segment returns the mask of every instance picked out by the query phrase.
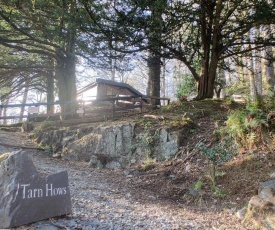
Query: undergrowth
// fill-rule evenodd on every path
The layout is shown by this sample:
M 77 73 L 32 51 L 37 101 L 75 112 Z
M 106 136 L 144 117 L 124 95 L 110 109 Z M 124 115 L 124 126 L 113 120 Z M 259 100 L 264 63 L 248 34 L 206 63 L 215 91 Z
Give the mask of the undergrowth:
M 226 126 L 222 128 L 218 131 L 221 136 L 228 136 L 234 140 L 235 144 L 237 144 L 240 148 L 244 148 L 246 150 L 251 150 L 267 144 L 267 139 L 272 138 L 272 130 L 269 130 L 268 112 L 256 103 L 254 104 L 247 104 L 245 108 L 236 110 L 229 112 L 228 118 L 226 122 Z

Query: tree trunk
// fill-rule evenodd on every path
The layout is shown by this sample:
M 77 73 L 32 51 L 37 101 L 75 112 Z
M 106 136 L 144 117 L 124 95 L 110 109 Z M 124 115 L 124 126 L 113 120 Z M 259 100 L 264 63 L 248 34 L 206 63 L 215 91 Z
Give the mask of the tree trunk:
M 1 106 L 4 105 L 4 101 L 2 100 L 1 100 L 0 111 L 0 117 L 1 117 L 5 116 L 3 114 L 4 110 L 5 109 Z M 4 123 L 3 122 L 2 118 L 1 120 L 0 118 L 0 124 Z
M 238 63 L 237 70 L 238 77 L 241 82 L 241 83 L 245 83 L 246 82 L 245 77 L 245 72 L 244 65 L 245 61 L 243 56 L 239 56 L 237 59 L 239 64 Z
M 112 58 L 109 58 L 110 67 L 111 71 L 111 80 L 114 81 L 115 81 L 116 71 L 116 64 L 117 60 Z
M 210 65 L 207 63 L 209 63 L 206 58 L 205 62 L 205 66 L 203 68 L 201 77 L 199 78 L 198 87 L 198 92 L 197 99 L 200 100 L 208 98 L 213 98 L 214 94 L 214 86 L 216 75 L 217 68 L 218 62 L 217 54 L 213 53 L 211 59 Z
M 212 79 L 214 78 L 215 80 L 215 74 L 211 76 L 209 72 L 206 72 L 205 74 L 200 77 L 198 84 L 198 94 L 196 98 L 196 99 L 201 100 L 208 98 L 213 98 L 214 94 L 214 83 L 212 83 Z
M 156 97 L 160 97 L 160 81 L 161 67 L 160 65 L 161 61 L 161 57 L 151 52 L 150 55 L 149 59 L 148 57 L 149 76 L 149 81 L 148 79 L 149 85 L 150 96 Z M 157 100 L 152 100 L 152 104 L 155 105 L 160 105 L 160 100 L 156 99 Z
M 262 95 L 262 78 L 261 61 L 261 51 L 259 50 L 255 50 L 255 75 L 257 95 Z M 256 37 L 259 36 L 260 33 L 259 28 L 255 28 L 255 33 Z
M 275 81 L 275 77 L 274 66 L 273 61 L 274 57 L 272 49 L 272 46 L 267 46 L 265 52 L 265 57 L 266 73 L 266 77 L 269 89 L 272 89 L 270 90 L 274 91 Z M 266 36 L 269 38 L 271 37 L 272 30 L 271 25 L 268 25 L 267 28 Z
M 255 70 L 254 66 L 252 53 L 251 52 L 251 56 L 248 60 L 249 79 L 250 85 L 250 95 L 252 102 L 256 101 L 257 99 L 257 93 L 255 79 Z
M 202 3 L 202 8 L 203 10 L 201 20 L 201 38 L 203 42 L 203 51 L 204 57 L 202 63 L 201 74 L 198 83 L 198 92 L 197 99 L 199 100 L 207 98 L 213 98 L 214 94 L 214 86 L 216 75 L 217 68 L 218 64 L 218 53 L 220 37 L 220 24 L 219 26 L 220 21 L 222 6 L 222 0 L 217 0 L 215 10 L 216 8 L 215 17 L 208 20 L 209 14 L 207 10 L 207 1 Z
M 75 65 L 75 57 L 73 56 L 68 56 L 70 57 L 63 58 L 58 59 L 56 65 L 56 76 L 57 80 L 58 92 L 62 115 L 62 119 L 67 119 L 71 117 L 75 113 L 77 109 L 76 94 L 76 86 Z
M 49 71 L 48 75 L 47 76 L 47 103 L 54 103 L 54 76 L 53 71 Z M 53 104 L 51 105 L 47 105 L 47 114 L 51 115 L 54 114 L 54 106 Z
M 77 20 L 77 9 L 76 2 L 72 1 L 69 7 L 70 14 L 72 15 L 71 21 L 68 24 L 67 28 L 66 41 L 65 46 L 60 49 L 56 49 L 56 56 L 58 57 L 56 60 L 56 73 L 57 85 L 59 90 L 58 94 L 61 105 L 61 119 L 69 119 L 75 116 L 78 105 L 76 99 L 77 99 L 76 80 L 76 74 L 75 76 L 76 69 L 75 65 L 76 59 L 75 53 L 76 35 L 76 24 L 74 20 Z
M 255 80 L 254 74 L 253 70 L 250 70 L 249 78 L 250 86 L 250 96 L 253 102 L 254 101 L 257 99 L 257 94 Z
M 148 6 L 151 11 L 151 19 L 150 17 L 151 22 L 150 29 L 150 33 L 147 34 L 148 38 L 148 45 L 150 48 L 149 52 L 149 56 L 147 62 L 149 70 L 148 88 L 150 93 L 150 96 L 156 97 L 160 97 L 160 92 L 161 64 L 161 46 L 155 41 L 158 41 L 162 36 L 163 24 L 163 20 L 162 15 L 166 8 L 167 4 L 167 2 L 163 0 L 164 1 L 157 1 L 157 4 L 153 3 L 149 1 L 150 3 Z M 160 105 L 160 100 L 158 99 L 153 99 L 152 102 L 153 105 Z
M 22 100 L 22 104 L 26 104 L 27 100 L 28 93 L 29 89 L 29 82 L 27 78 L 25 81 L 25 85 L 24 92 Z M 25 109 L 25 106 L 21 106 L 20 110 L 19 121 L 20 122 L 24 121 L 23 120 L 23 117 Z
M 226 82 L 225 73 L 224 69 L 220 68 L 218 68 L 218 82 L 216 82 L 215 86 L 215 90 L 217 98 L 224 98 L 225 96 L 225 89 L 224 89 L 226 85 Z
M 258 95 L 262 95 L 262 75 L 261 66 L 261 62 L 260 58 L 256 58 L 255 66 L 256 76 L 256 85 L 257 93 Z
M 162 97 L 166 97 L 166 61 L 164 57 L 163 59 L 163 63 L 161 79 L 161 95 Z

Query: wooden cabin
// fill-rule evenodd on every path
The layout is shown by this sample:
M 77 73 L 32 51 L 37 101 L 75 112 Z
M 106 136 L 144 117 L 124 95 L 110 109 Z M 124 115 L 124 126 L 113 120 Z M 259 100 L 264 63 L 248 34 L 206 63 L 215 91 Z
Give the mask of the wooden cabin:
M 118 82 L 110 80 L 103 79 L 101 78 L 97 78 L 95 82 L 88 85 L 84 87 L 78 91 L 78 100 L 89 101 L 102 98 L 121 97 L 131 97 L 129 96 L 137 97 L 141 97 L 144 95 L 130 85 L 126 83 Z M 143 99 L 144 102 L 147 103 L 147 100 Z

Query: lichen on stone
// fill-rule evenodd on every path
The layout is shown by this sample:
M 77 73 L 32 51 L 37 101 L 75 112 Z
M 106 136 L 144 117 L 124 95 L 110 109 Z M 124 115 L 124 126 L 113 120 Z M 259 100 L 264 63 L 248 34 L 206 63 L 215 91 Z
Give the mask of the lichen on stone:
M 0 163 L 6 159 L 10 153 L 11 152 L 7 152 L 0 155 Z

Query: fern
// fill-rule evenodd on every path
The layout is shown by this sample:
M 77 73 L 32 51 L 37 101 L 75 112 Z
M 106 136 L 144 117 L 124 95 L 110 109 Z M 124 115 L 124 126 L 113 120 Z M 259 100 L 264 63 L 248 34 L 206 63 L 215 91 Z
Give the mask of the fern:
M 238 144 L 243 147 L 250 149 L 258 145 L 263 135 L 263 128 L 267 126 L 267 120 L 266 115 L 264 111 L 258 108 L 258 103 L 248 104 L 245 109 L 237 110 L 230 114 L 226 123 L 226 127 L 223 128 L 222 133 L 229 136 Z

